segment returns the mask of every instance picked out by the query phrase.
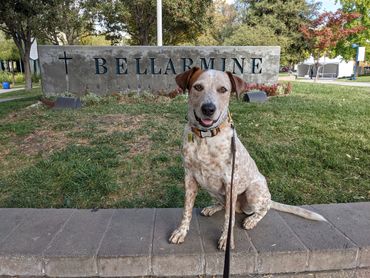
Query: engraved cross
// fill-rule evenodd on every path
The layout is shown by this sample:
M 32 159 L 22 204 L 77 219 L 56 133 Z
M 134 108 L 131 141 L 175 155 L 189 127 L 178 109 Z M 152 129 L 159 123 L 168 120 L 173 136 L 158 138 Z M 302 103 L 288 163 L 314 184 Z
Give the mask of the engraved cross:
M 65 71 L 68 76 L 68 70 L 67 61 L 73 58 L 69 57 L 67 57 L 65 50 L 64 52 L 64 57 L 59 57 L 59 59 L 64 60 L 65 66 Z

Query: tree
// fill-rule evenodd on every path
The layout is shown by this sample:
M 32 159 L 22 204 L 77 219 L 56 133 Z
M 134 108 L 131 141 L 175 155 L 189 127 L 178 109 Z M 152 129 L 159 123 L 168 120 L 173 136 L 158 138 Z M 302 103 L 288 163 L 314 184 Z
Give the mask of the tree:
M 52 18 L 52 15 L 56 15 L 57 11 L 55 8 L 55 0 L 0 0 L 0 29 L 13 39 L 18 49 L 24 65 L 24 69 L 26 85 L 24 89 L 29 90 L 32 88 L 31 72 L 29 59 L 31 46 L 36 37 L 40 35 L 41 36 L 46 29 L 50 29 L 50 25 L 54 23 L 44 18 Z
M 225 0 L 214 0 L 212 4 L 209 8 L 207 14 L 212 20 L 212 22 L 203 34 L 196 39 L 196 44 L 205 45 L 223 45 L 226 39 L 232 35 L 234 30 L 238 27 L 237 24 L 237 11 L 234 4 L 230 4 Z
M 8 69 L 12 72 L 13 85 L 15 85 L 15 74 L 13 65 L 13 61 L 19 60 L 19 53 L 17 48 L 14 42 L 10 39 L 6 38 L 5 34 L 4 33 L 0 31 L 0 60 L 7 61 L 8 65 Z M 11 62 L 11 66 L 9 66 L 9 61 Z
M 358 18 L 348 23 L 347 22 L 347 27 L 351 27 L 362 26 L 364 27 L 362 31 L 357 33 L 352 34 L 345 40 L 340 41 L 335 48 L 334 51 L 336 55 L 340 55 L 346 59 L 346 60 L 355 59 L 356 51 L 355 49 L 351 47 L 353 43 L 366 47 L 366 60 L 370 60 L 370 0 L 341 0 L 336 2 L 341 2 L 343 12 L 348 13 L 357 13 L 361 15 Z
M 237 8 L 239 12 L 242 24 L 255 28 L 262 28 L 267 31 L 272 42 L 277 41 L 281 47 L 281 63 L 287 65 L 291 66 L 307 57 L 307 50 L 304 43 L 302 34 L 299 30 L 300 26 L 307 23 L 318 14 L 318 9 L 320 8 L 320 4 L 315 1 L 308 2 L 305 0 L 278 0 L 274 1 L 268 0 L 239 0 L 237 3 Z M 271 30 L 276 38 L 274 39 L 271 38 Z M 235 37 L 240 30 L 240 28 L 235 31 Z M 261 38 L 266 34 L 260 33 Z
M 360 15 L 356 13 L 345 13 L 340 10 L 333 12 L 324 12 L 317 18 L 313 20 L 307 25 L 303 25 L 300 29 L 305 39 L 305 41 L 318 67 L 319 58 L 323 56 L 330 55 L 330 51 L 335 48 L 338 42 L 342 41 L 352 34 L 355 34 L 363 30 L 363 26 L 348 27 L 348 23 L 358 18 Z M 318 79 L 318 73 L 315 78 Z
M 130 36 L 129 41 L 130 45 L 152 45 L 156 43 L 156 0 L 139 0 L 135 1 L 127 0 L 108 0 L 110 1 L 100 2 L 99 13 L 99 18 L 108 33 L 107 37 L 115 42 L 126 33 Z M 210 18 L 206 15 L 208 7 L 212 4 L 212 0 L 190 0 L 186 1 L 180 0 L 163 0 L 163 40 L 165 44 L 174 45 L 195 40 L 205 29 L 210 22 Z
M 20 59 L 19 54 L 17 47 L 14 42 L 10 39 L 6 38 L 5 34 L 4 33 L 0 31 L 0 60 L 9 61 L 13 61 L 18 60 Z
M 53 21 L 53 25 L 49 25 L 46 34 L 46 39 L 53 44 L 72 45 L 80 44 L 83 38 L 94 34 L 94 18 L 93 11 L 96 3 L 91 0 L 55 0 L 57 12 L 57 14 L 49 14 L 54 17 L 47 18 L 44 20 Z
M 230 37 L 225 40 L 224 45 L 234 45 L 263 46 L 286 45 L 286 37 L 280 37 L 276 36 L 274 30 L 267 26 L 262 25 L 258 25 L 253 27 L 248 25 L 241 25 L 238 29 L 237 28 Z
M 88 35 L 90 36 L 85 36 L 82 38 L 81 39 L 80 43 L 82 44 L 80 45 L 84 45 L 101 46 L 103 45 L 107 46 L 111 45 L 111 43 L 108 39 L 107 41 L 104 35 L 96 36 Z

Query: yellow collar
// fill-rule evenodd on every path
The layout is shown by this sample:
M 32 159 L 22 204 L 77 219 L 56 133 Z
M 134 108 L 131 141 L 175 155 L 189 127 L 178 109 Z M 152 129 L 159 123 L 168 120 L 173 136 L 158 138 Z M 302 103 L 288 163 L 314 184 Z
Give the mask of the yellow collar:
M 214 128 L 204 131 L 200 129 L 193 127 L 191 127 L 191 131 L 200 138 L 213 137 L 220 133 L 222 129 L 223 129 L 231 124 L 232 126 L 233 124 L 230 111 L 229 113 L 228 111 L 228 115 L 227 119 L 218 126 Z

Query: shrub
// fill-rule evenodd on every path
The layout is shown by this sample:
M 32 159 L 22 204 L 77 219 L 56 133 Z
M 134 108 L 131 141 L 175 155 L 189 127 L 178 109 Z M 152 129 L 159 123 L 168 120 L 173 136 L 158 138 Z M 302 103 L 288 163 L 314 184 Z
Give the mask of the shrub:
M 3 71 L 4 72 L 0 72 L 0 83 L 3 82 L 12 82 L 13 80 L 12 73 Z M 25 82 L 24 75 L 23 73 L 15 73 L 14 79 L 16 84 L 20 84 Z
M 248 92 L 254 90 L 260 90 L 266 92 L 267 96 L 287 95 L 287 94 L 291 93 L 292 89 L 292 85 L 289 81 L 288 83 L 279 83 L 271 85 L 261 84 L 250 83 L 247 87 L 245 92 Z
M 33 74 L 31 78 L 32 78 L 32 82 L 35 83 L 39 83 L 40 79 L 41 79 L 40 75 L 36 74 Z
M 0 83 L 5 82 L 11 82 L 12 78 L 11 74 L 8 72 L 0 72 Z
M 15 76 L 15 83 L 20 84 L 20 83 L 24 83 L 25 81 L 24 74 L 22 73 L 16 73 Z
M 12 74 L 11 72 L 7 72 L 4 71 L 0 72 L 0 82 L 12 82 L 13 80 Z M 25 77 L 23 73 L 18 73 L 20 72 L 16 73 L 15 74 L 15 83 L 17 84 L 21 84 L 25 82 Z M 39 83 L 40 79 L 41 79 L 40 75 L 34 74 L 33 74 L 31 78 L 33 83 Z

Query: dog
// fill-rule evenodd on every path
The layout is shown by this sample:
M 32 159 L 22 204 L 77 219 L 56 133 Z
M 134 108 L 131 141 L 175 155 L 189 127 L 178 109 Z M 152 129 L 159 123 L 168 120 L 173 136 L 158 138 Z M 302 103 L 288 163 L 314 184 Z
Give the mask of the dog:
M 225 72 L 214 70 L 202 70 L 198 67 L 194 67 L 176 76 L 176 83 L 184 91 L 189 90 L 187 116 L 188 122 L 185 127 L 182 152 L 185 171 L 185 196 L 183 216 L 181 223 L 168 239 L 170 243 L 178 244 L 183 243 L 189 229 L 194 204 L 198 189 L 198 185 L 205 189 L 214 199 L 214 205 L 201 209 L 201 215 L 210 216 L 225 208 L 225 217 L 221 236 L 218 243 L 219 250 L 226 250 L 229 218 L 231 217 L 231 248 L 234 248 L 233 229 L 235 222 L 235 212 L 243 213 L 247 216 L 244 220 L 242 225 L 244 229 L 252 229 L 266 214 L 270 208 L 280 211 L 291 213 L 311 220 L 326 221 L 324 217 L 318 214 L 302 208 L 283 204 L 272 201 L 265 177 L 259 171 L 256 164 L 238 138 L 233 129 L 228 107 L 231 94 L 235 92 L 238 96 L 244 91 L 247 85 L 245 81 L 229 72 Z M 231 216 L 230 211 L 231 180 L 232 164 L 231 141 L 234 133 L 236 151 Z

